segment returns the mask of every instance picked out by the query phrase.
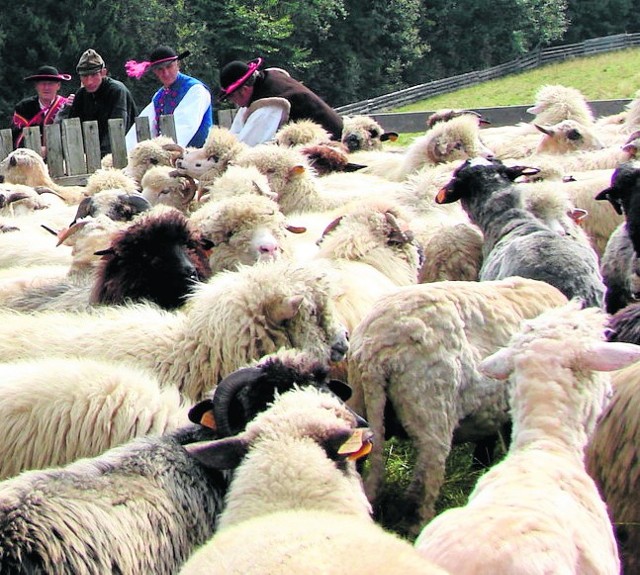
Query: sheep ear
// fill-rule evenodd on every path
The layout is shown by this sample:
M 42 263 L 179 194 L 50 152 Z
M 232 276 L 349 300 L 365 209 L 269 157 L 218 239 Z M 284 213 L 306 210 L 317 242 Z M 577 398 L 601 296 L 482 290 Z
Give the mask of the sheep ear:
M 241 437 L 236 436 L 215 441 L 201 442 L 184 446 L 186 451 L 194 458 L 206 468 L 219 470 L 232 469 L 237 468 L 248 451 L 248 443 Z
M 582 361 L 585 368 L 598 371 L 613 371 L 624 368 L 640 359 L 640 345 L 623 342 L 608 342 L 604 341 L 593 345 L 582 354 Z
M 194 423 L 214 430 L 217 430 L 213 409 L 213 403 L 212 399 L 206 399 L 196 404 L 189 410 L 188 415 L 189 420 Z
M 340 380 L 334 379 L 330 379 L 327 384 L 332 393 L 333 393 L 339 398 L 343 401 L 347 401 L 351 398 L 352 394 L 352 388 L 346 383 Z
M 390 141 L 394 142 L 399 138 L 399 134 L 396 132 L 386 132 L 381 135 L 380 139 L 382 142 L 386 141 Z
M 483 374 L 489 377 L 496 379 L 504 380 L 508 378 L 514 367 L 513 355 L 509 348 L 501 348 L 496 352 L 482 360 L 478 366 L 478 370 Z
M 532 176 L 537 174 L 541 171 L 540 168 L 524 166 L 509 166 L 505 168 L 504 172 L 511 181 L 514 181 L 521 176 Z
M 285 225 L 285 229 L 291 233 L 298 234 L 306 233 L 307 229 L 306 227 L 302 226 L 296 226 L 289 224 Z
M 305 296 L 300 295 L 287 298 L 276 304 L 269 310 L 268 315 L 276 324 L 280 324 L 295 317 L 298 313 L 304 297 Z
M 367 165 L 352 163 L 353 162 L 349 162 L 345 165 L 344 170 L 346 172 L 352 172 L 360 170 L 368 167 Z
M 302 175 L 305 171 L 305 167 L 302 165 L 296 165 L 289 170 L 289 176 L 298 176 Z
M 94 252 L 94 255 L 99 256 L 111 255 L 115 255 L 115 252 L 113 248 L 105 248 L 107 249 L 99 250 Z

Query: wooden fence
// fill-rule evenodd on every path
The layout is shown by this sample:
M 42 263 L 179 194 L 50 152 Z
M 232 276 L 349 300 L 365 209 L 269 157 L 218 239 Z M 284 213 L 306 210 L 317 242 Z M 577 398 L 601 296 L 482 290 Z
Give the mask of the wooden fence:
M 97 121 L 80 122 L 79 118 L 71 118 L 60 123 L 44 126 L 44 133 L 47 145 L 47 164 L 51 177 L 58 183 L 64 185 L 85 185 L 89 175 L 101 167 L 101 156 Z M 122 119 L 109 119 L 109 135 L 112 152 L 113 166 L 119 168 L 126 166 L 127 158 L 124 124 Z M 24 146 L 41 154 L 41 136 L 40 127 L 24 128 Z M 0 160 L 6 158 L 12 151 L 12 138 L 10 129 L 2 129 L 0 133 Z M 152 137 L 148 117 L 137 117 L 135 123 L 138 142 Z M 160 116 L 160 133 L 176 140 L 175 122 L 172 115 Z
M 588 40 L 579 43 L 535 50 L 515 60 L 490 68 L 441 79 L 418 85 L 377 97 L 349 104 L 335 109 L 342 115 L 357 114 L 370 114 L 396 108 L 431 97 L 472 86 L 478 83 L 529 70 L 552 62 L 565 60 L 570 58 L 587 56 L 636 46 L 640 46 L 640 33 L 622 34 Z

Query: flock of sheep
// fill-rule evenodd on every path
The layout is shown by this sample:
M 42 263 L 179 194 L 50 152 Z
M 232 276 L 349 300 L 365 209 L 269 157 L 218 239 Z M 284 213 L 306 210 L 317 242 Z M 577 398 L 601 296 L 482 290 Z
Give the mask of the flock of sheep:
M 81 187 L 56 185 L 38 153 L 16 149 L 0 165 L 0 574 L 252 574 L 442 573 L 595 574 L 640 573 L 640 429 L 638 425 L 640 320 L 640 92 L 620 115 L 596 119 L 578 90 L 554 84 L 539 89 L 530 123 L 492 128 L 475 111 L 443 110 L 430 116 L 425 132 L 404 148 L 384 144 L 395 137 L 367 116 L 345 118 L 342 142 L 334 142 L 320 126 L 306 120 L 283 126 L 272 143 L 247 148 L 225 128 L 213 127 L 202 149 L 183 149 L 164 136 L 138 143 L 123 171 L 104 165 Z M 411 480 L 397 507 L 404 538 L 385 529 L 374 519 L 384 513 L 385 441 L 395 436 L 408 439 L 416 451 Z M 436 515 L 435 507 L 453 444 L 473 442 L 476 460 L 487 467 L 465 505 Z M 501 437 L 509 446 L 498 464 L 493 448 Z

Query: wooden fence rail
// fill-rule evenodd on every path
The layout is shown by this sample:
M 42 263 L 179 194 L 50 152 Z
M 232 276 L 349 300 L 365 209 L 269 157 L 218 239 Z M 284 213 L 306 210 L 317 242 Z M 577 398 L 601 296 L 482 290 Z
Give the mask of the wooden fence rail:
M 556 61 L 561 61 L 572 57 L 587 56 L 636 46 L 640 46 L 640 33 L 622 34 L 588 40 L 579 43 L 555 47 L 544 48 L 535 50 L 515 60 L 483 70 L 471 72 L 433 81 L 369 99 L 353 103 L 336 108 L 337 112 L 343 115 L 356 114 L 370 114 L 395 108 L 431 97 L 471 86 L 481 82 L 528 70 Z

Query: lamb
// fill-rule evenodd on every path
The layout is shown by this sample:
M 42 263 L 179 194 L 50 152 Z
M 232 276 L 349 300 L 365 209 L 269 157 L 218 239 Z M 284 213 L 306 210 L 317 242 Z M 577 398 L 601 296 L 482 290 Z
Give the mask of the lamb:
M 508 278 L 503 280 L 479 282 L 446 281 L 403 287 L 379 299 L 353 332 L 350 339 L 351 349 L 347 359 L 349 384 L 354 390 L 354 400 L 359 389 L 363 390 L 365 410 L 361 414 L 367 418 L 376 437 L 385 438 L 385 428 L 392 428 L 392 420 L 385 421 L 385 408 L 392 410 L 418 452 L 412 478 L 398 511 L 404 522 L 403 528 L 414 535 L 433 515 L 435 502 L 444 479 L 445 463 L 453 440 L 463 442 L 493 437 L 508 419 L 505 387 L 500 383 L 486 379 L 476 369 L 480 359 L 507 343 L 508 339 L 519 327 L 520 321 L 565 304 L 567 300 L 558 290 L 545 282 L 521 278 Z M 383 445 L 381 441 L 374 444 L 365 481 L 367 495 L 375 505 L 384 475 Z
M 111 448 L 143 435 L 161 435 L 175 430 L 188 424 L 187 407 L 176 388 L 168 387 L 161 389 L 153 376 L 140 368 L 84 358 L 45 358 L 38 360 L 7 363 L 0 364 L 0 409 L 4 439 L 0 447 L 0 479 L 11 477 L 25 470 L 64 465 L 83 457 L 96 456 Z
M 116 189 L 111 189 L 98 192 L 93 195 L 82 200 L 78 206 L 71 225 L 84 218 L 90 217 L 94 218 L 102 214 L 115 221 L 128 222 L 135 218 L 137 215 L 151 208 L 150 202 L 138 192 L 127 193 Z
M 545 126 L 536 123 L 535 126 L 543 135 L 535 151 L 540 154 L 567 154 L 582 150 L 599 150 L 605 147 L 593 129 L 583 125 L 574 120 L 568 119 L 553 125 Z
M 383 142 L 397 140 L 398 136 L 397 132 L 386 132 L 379 123 L 369 116 L 359 115 L 349 117 L 349 116 L 343 118 L 343 129 L 341 138 L 341 142 L 348 148 L 349 152 L 379 150 L 383 149 Z
M 363 493 L 354 461 L 368 452 L 371 439 L 368 430 L 359 426 L 359 420 L 336 399 L 313 389 L 290 391 L 276 398 L 271 407 L 252 421 L 243 434 L 202 448 L 192 447 L 190 453 L 207 465 L 234 466 L 243 458 L 235 473 L 226 498 L 226 505 L 216 535 L 193 555 L 180 571 L 182 575 L 207 573 L 244 574 L 251 572 L 288 574 L 301 573 L 345 573 L 382 571 L 386 573 L 444 573 L 420 558 L 410 544 L 376 526 L 370 519 L 370 507 Z M 364 544 L 368 551 L 364 554 L 352 552 Z
M 192 177 L 186 176 L 182 176 L 178 170 L 167 166 L 158 166 L 149 169 L 141 179 L 142 196 L 149 202 L 151 206 L 160 205 L 166 205 L 177 209 L 186 214 L 190 213 L 194 208 L 192 203 L 196 195 L 197 185 Z
M 172 139 L 167 136 L 158 136 L 151 139 L 138 142 L 129 153 L 127 166 L 123 168 L 123 172 L 139 184 L 147 170 L 155 166 L 174 166 L 179 158 L 183 155 L 184 151 L 182 147 L 175 143 Z
M 580 310 L 579 303 L 573 302 L 566 306 L 543 314 L 532 320 L 523 322 L 522 330 L 513 336 L 508 346 L 482 361 L 479 367 L 486 375 L 504 379 L 511 376 L 510 406 L 513 420 L 513 438 L 506 458 L 480 478 L 466 506 L 446 511 L 425 526 L 414 545 L 422 555 L 452 573 L 471 574 L 520 573 L 524 574 L 557 573 L 618 575 L 621 569 L 612 528 L 606 508 L 591 477 L 586 472 L 583 460 L 585 447 L 601 411 L 610 397 L 611 387 L 607 372 L 618 369 L 640 358 L 640 347 L 603 342 L 604 312 L 595 308 Z
M 290 225 L 276 202 L 265 197 L 246 194 L 211 203 L 205 204 L 192 215 L 190 219 L 192 226 L 199 231 L 202 237 L 210 242 L 209 263 L 213 274 L 226 270 L 233 270 L 239 265 L 252 265 L 257 262 L 274 260 L 281 257 L 294 258 L 294 249 L 288 237 L 288 233 L 300 233 L 305 229 Z
M 337 321 L 331 297 L 332 291 L 327 272 L 282 260 L 242 268 L 235 272 L 223 272 L 211 278 L 208 283 L 198 285 L 181 311 L 167 312 L 147 303 L 100 307 L 90 312 L 44 312 L 20 313 L 0 310 L 0 361 L 47 356 L 67 356 L 82 350 L 83 356 L 131 363 L 151 370 L 163 386 L 174 385 L 189 399 L 198 400 L 224 376 L 249 362 L 283 347 L 297 347 L 333 361 L 342 360 L 348 348 L 345 328 Z
M 64 199 L 67 204 L 77 204 L 86 196 L 84 188 L 80 186 L 60 186 L 51 179 L 48 168 L 42 157 L 36 152 L 28 148 L 18 148 L 10 153 L 0 164 L 0 174 L 5 182 L 25 185 L 34 188 L 42 187 L 51 189 Z
M 640 266 L 638 262 L 638 254 L 640 254 L 640 239 L 638 235 L 638 202 L 640 187 L 640 162 L 629 162 L 622 164 L 612 173 L 611 184 L 596 196 L 595 200 L 608 200 L 619 215 L 624 213 L 625 221 L 618 226 L 609 239 L 602 257 L 601 266 L 604 281 L 607 287 L 607 291 L 605 299 L 606 308 L 609 313 L 614 313 L 635 299 L 635 295 L 640 288 Z
M 454 173 L 453 178 L 436 196 L 437 203 L 447 203 L 460 200 L 471 221 L 480 227 L 484 236 L 483 261 L 479 279 L 484 280 L 500 279 L 511 276 L 518 276 L 545 281 L 556 287 L 569 298 L 581 297 L 588 306 L 602 307 L 605 291 L 596 254 L 591 247 L 558 234 L 525 209 L 522 204 L 521 192 L 513 185 L 513 180 L 530 170 L 525 167 L 507 167 L 501 161 L 479 158 L 465 161 Z
M 640 375 L 640 363 L 636 362 L 617 372 L 612 375 L 613 396 L 599 419 L 592 437 L 586 449 L 585 462 L 587 470 L 594 480 L 608 507 L 613 524 L 624 573 L 637 573 L 640 568 L 640 514 L 638 510 L 637 495 L 640 484 L 637 469 L 637 462 L 639 458 L 640 435 L 637 423 L 638 387 L 638 379 Z M 614 341 L 630 341 L 623 339 L 617 339 Z

